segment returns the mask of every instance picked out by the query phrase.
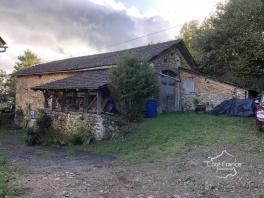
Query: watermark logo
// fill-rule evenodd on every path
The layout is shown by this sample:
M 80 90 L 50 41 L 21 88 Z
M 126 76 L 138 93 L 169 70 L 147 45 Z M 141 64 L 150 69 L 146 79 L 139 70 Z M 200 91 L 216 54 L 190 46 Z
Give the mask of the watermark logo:
M 226 179 L 229 177 L 235 177 L 237 174 L 237 168 L 241 168 L 242 164 L 242 163 L 237 162 L 236 158 L 228 152 L 225 150 L 215 157 L 207 157 L 211 160 L 205 161 L 204 161 L 206 164 L 206 166 L 211 168 L 216 169 L 216 177 Z

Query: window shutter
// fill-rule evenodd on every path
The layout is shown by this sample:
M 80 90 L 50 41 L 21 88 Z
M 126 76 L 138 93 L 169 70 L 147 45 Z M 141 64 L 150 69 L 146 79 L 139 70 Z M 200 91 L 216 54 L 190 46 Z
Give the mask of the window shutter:
M 193 77 L 187 77 L 189 78 L 184 78 L 183 81 L 183 85 L 184 93 L 186 94 L 190 94 L 195 93 L 195 78 Z

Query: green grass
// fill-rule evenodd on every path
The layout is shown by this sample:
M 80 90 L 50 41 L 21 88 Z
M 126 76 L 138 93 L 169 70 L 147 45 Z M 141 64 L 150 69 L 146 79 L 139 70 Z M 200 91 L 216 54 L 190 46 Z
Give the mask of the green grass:
M 9 188 L 8 183 L 12 178 L 13 180 L 13 173 L 10 168 L 7 160 L 5 156 L 1 154 L 0 155 L 0 197 L 11 197 L 15 196 L 15 191 L 13 189 Z
M 245 145 L 250 148 L 251 151 L 264 153 L 264 134 L 257 134 L 255 124 L 255 118 L 245 118 L 221 116 L 213 116 L 209 114 L 193 113 L 172 113 L 170 114 L 162 114 L 154 119 L 146 119 L 142 122 L 131 125 L 131 132 L 123 139 L 120 138 L 111 140 L 99 141 L 94 144 L 90 145 L 81 146 L 82 149 L 101 154 L 111 154 L 117 156 L 120 160 L 125 160 L 131 163 L 153 162 L 166 157 L 172 157 L 176 155 L 196 149 L 211 148 L 220 146 L 222 147 Z M 24 135 L 23 130 L 16 130 L 0 129 L 0 136 L 14 136 L 23 139 Z M 70 149 L 81 149 L 77 146 L 71 146 Z
M 264 141 L 263 135 L 259 137 L 256 134 L 254 118 L 222 117 L 213 116 L 208 114 L 182 113 L 173 113 L 169 114 L 163 114 L 155 119 L 146 119 L 140 123 L 132 125 L 133 131 L 124 139 L 117 139 L 106 141 L 97 142 L 96 144 L 85 146 L 85 149 L 91 151 L 103 154 L 112 154 L 123 160 L 126 160 L 132 163 L 151 162 L 161 158 L 171 156 L 199 148 L 203 148 L 213 146 L 224 146 L 244 144 L 253 145 L 256 151 L 262 152 Z
M 4 128 L 0 128 L 0 136 L 3 137 L 8 136 L 12 136 L 19 139 L 24 140 L 25 138 L 25 131 L 23 129 L 13 130 L 15 129 Z

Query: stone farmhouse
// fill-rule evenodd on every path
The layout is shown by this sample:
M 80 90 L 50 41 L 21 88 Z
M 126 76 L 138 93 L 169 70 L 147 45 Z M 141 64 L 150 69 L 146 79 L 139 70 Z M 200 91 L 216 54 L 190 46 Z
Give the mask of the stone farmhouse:
M 169 112 L 194 110 L 201 105 L 209 111 L 224 100 L 234 98 L 247 98 L 249 92 L 244 89 L 228 83 L 222 82 L 204 75 L 200 73 L 191 55 L 182 40 L 174 40 L 166 42 L 113 52 L 77 57 L 40 64 L 28 69 L 16 73 L 17 80 L 16 95 L 16 111 L 21 113 L 16 113 L 16 123 L 21 126 L 22 116 L 28 108 L 31 113 L 31 118 L 34 119 L 34 112 L 40 109 L 45 109 L 52 118 L 54 127 L 66 133 L 70 131 L 76 118 L 85 115 L 91 118 L 94 124 L 94 133 L 97 139 L 104 138 L 106 127 L 104 124 L 104 115 L 114 112 L 115 106 L 108 88 L 109 81 L 107 77 L 107 70 L 115 65 L 120 57 L 128 53 L 135 55 L 139 59 L 146 60 L 153 66 L 153 70 L 158 76 L 160 80 L 160 94 L 158 99 L 158 112 Z

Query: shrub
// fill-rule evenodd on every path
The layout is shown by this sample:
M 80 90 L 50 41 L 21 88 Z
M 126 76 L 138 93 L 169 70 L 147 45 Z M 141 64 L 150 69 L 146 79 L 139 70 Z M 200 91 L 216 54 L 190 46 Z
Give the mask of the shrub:
M 129 121 L 133 121 L 138 120 L 143 117 L 146 106 L 147 101 L 152 97 L 156 97 L 158 93 L 159 89 L 158 79 L 153 69 L 150 64 L 145 61 L 138 60 L 135 56 L 128 54 L 120 59 L 117 64 L 117 67 L 112 67 L 109 72 L 109 77 L 111 82 L 110 87 L 111 91 L 116 103 L 117 103 L 117 107 L 121 114 Z
M 32 128 L 28 128 L 26 131 L 26 137 L 25 141 L 26 145 L 31 146 L 32 146 L 36 145 L 41 144 L 41 138 L 40 134 L 38 134 L 37 130 L 35 130 Z
M 36 124 L 39 130 L 43 130 L 43 131 L 51 128 L 52 122 L 51 118 L 47 115 L 45 111 L 41 109 L 42 110 L 39 110 L 37 115 L 38 115 L 37 117 Z
M 28 106 L 23 110 L 22 109 L 23 115 L 23 127 L 26 128 L 27 128 L 28 124 L 30 120 L 30 114 L 29 116 L 30 112 L 30 108 L 31 109 L 30 105 L 26 105 Z
M 51 119 L 45 112 L 44 110 L 39 110 L 36 122 L 36 127 L 34 128 L 28 128 L 26 132 L 26 138 L 25 143 L 30 146 L 42 144 L 47 144 L 51 133 L 51 123 L 52 125 Z
M 91 131 L 90 122 L 86 119 L 78 119 L 77 121 L 76 119 L 74 126 L 74 130 L 71 139 L 71 143 L 75 145 L 79 145 L 87 143 L 89 139 L 91 136 Z
M 0 112 L 0 126 L 2 127 L 6 127 L 8 128 L 13 127 L 14 116 L 15 116 L 14 112 L 4 113 L 5 112 Z

